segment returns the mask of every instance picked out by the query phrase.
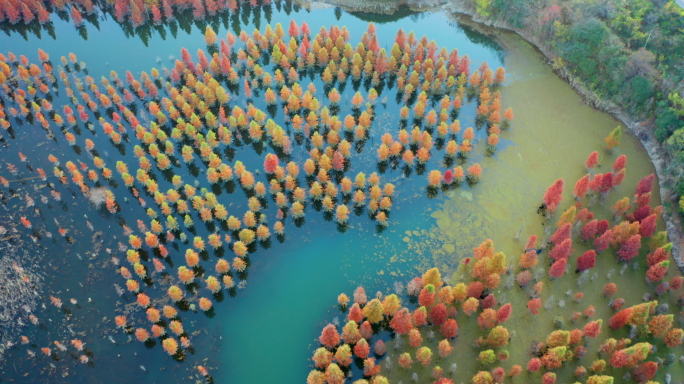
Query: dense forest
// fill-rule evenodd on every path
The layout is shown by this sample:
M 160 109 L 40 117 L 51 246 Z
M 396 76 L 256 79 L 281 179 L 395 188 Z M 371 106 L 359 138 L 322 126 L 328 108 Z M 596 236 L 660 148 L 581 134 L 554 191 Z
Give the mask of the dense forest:
M 557 56 L 553 63 L 556 68 L 564 68 L 602 100 L 615 104 L 636 120 L 646 122 L 654 138 L 664 146 L 670 158 L 667 171 L 672 181 L 670 186 L 676 194 L 672 202 L 663 201 L 667 209 L 684 214 L 684 124 L 684 10 L 673 1 L 628 0 L 576 0 L 568 1 L 546 0 L 471 0 L 479 16 L 492 21 L 504 22 L 514 29 L 533 35 Z

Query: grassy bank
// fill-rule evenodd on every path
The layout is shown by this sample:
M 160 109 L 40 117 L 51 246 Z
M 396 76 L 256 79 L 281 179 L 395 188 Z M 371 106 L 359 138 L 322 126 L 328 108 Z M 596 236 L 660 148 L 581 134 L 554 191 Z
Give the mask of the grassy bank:
M 684 215 L 684 110 L 684 34 L 684 10 L 673 1 L 653 1 L 643 0 L 631 1 L 609 0 L 584 1 L 530 0 L 455 0 L 458 10 L 469 10 L 476 20 L 512 29 L 534 43 L 552 59 L 554 68 L 567 74 L 593 95 L 597 104 L 607 109 L 617 107 L 627 119 L 642 126 L 637 131 L 643 141 L 654 140 L 666 153 L 662 178 L 667 191 L 663 202 L 668 213 Z

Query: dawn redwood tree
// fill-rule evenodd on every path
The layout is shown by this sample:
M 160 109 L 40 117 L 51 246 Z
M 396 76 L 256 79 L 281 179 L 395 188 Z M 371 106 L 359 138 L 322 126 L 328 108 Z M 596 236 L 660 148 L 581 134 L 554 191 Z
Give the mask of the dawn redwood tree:
M 345 343 L 350 344 L 355 344 L 361 337 L 358 326 L 356 322 L 351 320 L 343 327 L 343 331 L 341 337 L 341 338 Z
M 292 18 L 288 29 L 288 33 L 291 38 L 298 38 L 300 33 L 299 30 L 299 29 L 296 23 Z
M 557 226 L 561 226 L 567 224 L 574 224 L 576 220 L 575 218 L 577 212 L 577 208 L 573 205 L 565 211 L 562 214 L 557 223 Z
M 473 298 L 480 298 L 484 289 L 485 288 L 483 283 L 479 281 L 474 281 L 469 284 L 467 288 L 467 296 Z
M 572 232 L 572 223 L 565 223 L 559 227 L 556 231 L 550 238 L 551 242 L 555 245 L 561 244 L 564 240 L 571 238 Z
M 614 380 L 613 376 L 601 375 L 592 375 L 594 376 L 590 376 L 587 380 L 587 384 L 611 384 L 615 381 Z M 605 367 L 605 361 L 603 360 L 598 360 L 604 363 L 603 364 Z
M 333 354 L 324 347 L 319 347 L 314 353 L 313 358 L 316 368 L 324 369 L 332 362 Z
M 564 188 L 564 182 L 562 178 L 555 181 L 547 190 L 544 196 L 543 201 L 547 208 L 550 213 L 554 213 L 562 200 L 562 195 Z
M 527 368 L 529 372 L 537 372 L 541 367 L 541 360 L 538 358 L 532 358 L 528 363 L 528 364 Z
M 653 182 L 655 179 L 655 174 L 651 174 L 641 179 L 637 185 L 636 190 L 636 195 L 642 195 L 651 192 L 653 187 Z
M 367 358 L 370 352 L 370 347 L 366 339 L 362 338 L 356 344 L 353 349 L 354 351 L 355 356 L 359 357 L 359 358 L 363 359 Z
M 363 319 L 364 317 L 363 312 L 360 307 L 358 303 L 354 303 L 350 309 L 348 316 L 347 316 L 349 320 L 355 321 L 356 323 L 360 323 Z
M 586 324 L 583 329 L 582 332 L 583 333 L 585 337 L 595 338 L 599 335 L 601 331 L 602 319 L 592 321 Z
M 549 271 L 549 275 L 553 278 L 559 278 L 563 276 L 564 275 L 567 263 L 567 259 L 565 258 L 561 258 L 556 261 L 551 267 Z
M 620 259 L 624 261 L 629 261 L 633 258 L 637 256 L 641 247 L 641 235 L 637 234 L 636 235 L 630 236 L 620 247 L 617 253 Z
M 585 197 L 589 189 L 590 177 L 588 174 L 586 174 L 576 182 L 573 192 L 573 195 L 576 200 L 579 200 Z
M 329 349 L 333 349 L 340 343 L 340 338 L 336 328 L 333 324 L 328 324 L 323 330 L 321 335 L 319 338 L 320 343 Z
M 510 317 L 512 312 L 512 307 L 510 303 L 508 303 L 500 307 L 497 311 L 497 320 L 499 324 L 505 323 Z
M 631 203 L 628 197 L 624 197 L 623 199 L 619 200 L 613 205 L 612 209 L 614 214 L 614 218 L 616 219 L 620 217 L 626 213 L 630 208 L 631 207 Z
M 603 194 L 607 194 L 608 193 L 612 190 L 613 186 L 613 174 L 611 173 L 607 173 L 602 176 L 600 188 L 600 192 Z
M 572 240 L 569 238 L 567 238 L 559 244 L 553 247 L 553 249 L 549 252 L 549 256 L 556 260 L 567 259 L 572 251 Z
M 649 267 L 646 276 L 648 282 L 652 283 L 656 283 L 662 281 L 665 277 L 668 271 L 669 265 L 669 259 L 664 261 L 660 262 Z
M 497 322 L 497 312 L 490 308 L 489 308 L 482 311 L 478 318 L 478 324 L 481 329 L 487 329 L 491 328 L 495 326 Z
M 446 321 L 447 317 L 447 311 L 446 307 L 444 303 L 439 303 L 433 307 L 430 311 L 429 315 L 430 321 L 433 325 L 440 326 Z
M 504 327 L 499 325 L 491 329 L 488 335 L 486 340 L 488 345 L 493 348 L 499 348 L 504 346 L 508 344 L 509 338 L 510 338 L 508 330 Z
M 449 355 L 453 350 L 453 348 L 450 343 L 449 340 L 445 339 L 438 344 L 438 348 L 440 356 L 441 357 L 443 358 Z
M 485 309 L 492 308 L 497 305 L 497 300 L 495 296 L 492 294 L 488 294 L 482 301 L 482 308 Z
M 427 284 L 429 285 L 424 286 L 419 295 L 418 299 L 419 305 L 426 307 L 430 307 L 434 302 L 435 296 L 435 287 L 431 284 Z
M 532 250 L 536 250 L 537 236 L 533 234 L 533 235 L 530 236 L 526 245 L 525 250 L 526 252 Z
M 533 268 L 538 262 L 538 256 L 536 250 L 529 250 L 522 255 L 519 264 L 520 268 L 525 269 Z
M 617 173 L 624 169 L 626 164 L 626 155 L 622 154 L 624 155 L 619 156 L 613 164 L 612 168 L 615 173 Z
M 652 196 L 652 192 L 650 191 L 642 194 L 637 194 L 634 199 L 637 207 L 642 208 L 649 205 L 651 201 Z
M 422 341 L 423 341 L 422 336 L 419 330 L 414 328 L 409 333 L 409 344 L 410 346 L 415 348 L 421 345 Z
M 412 358 L 408 352 L 406 352 L 399 356 L 398 361 L 401 367 L 405 368 L 406 369 L 410 368 L 413 362 Z
M 554 348 L 560 346 L 566 346 L 570 344 L 570 332 L 562 330 L 557 330 L 550 333 L 547 337 L 546 342 L 549 348 Z
M 653 213 L 641 221 L 639 228 L 639 234 L 643 237 L 651 237 L 655 232 L 656 228 L 657 214 Z
M 601 253 L 603 252 L 610 246 L 612 238 L 612 230 L 607 230 L 594 241 L 594 249 L 597 253 Z
M 611 151 L 612 149 L 620 144 L 620 140 L 622 135 L 622 130 L 620 126 L 618 126 L 605 138 L 606 146 L 606 150 Z
M 561 367 L 569 348 L 565 346 L 560 346 L 553 348 L 549 349 L 546 353 L 541 359 L 542 363 L 545 367 L 545 368 L 550 370 L 559 368 Z
M 645 383 L 648 382 L 655 377 L 656 374 L 659 367 L 658 363 L 651 361 L 649 362 L 645 362 L 641 364 L 637 367 L 633 369 L 632 373 L 634 377 L 634 379 L 641 383 Z
M 513 365 L 509 371 L 509 374 L 507 374 L 511 377 L 516 377 L 522 374 L 523 370 L 521 366 L 519 365 Z
M 422 306 L 417 308 L 416 309 L 413 314 L 413 323 L 415 327 L 419 327 L 427 324 L 427 311 L 425 307 Z
M 582 256 L 578 257 L 577 264 L 577 272 L 581 272 L 590 268 L 594 267 L 595 264 L 596 252 L 592 250 L 588 250 L 590 251 L 585 252 Z
M 369 339 L 372 337 L 373 333 L 372 327 L 368 321 L 364 321 L 361 325 L 359 329 L 362 338 Z
M 462 307 L 465 313 L 469 316 L 476 311 L 479 305 L 479 300 L 473 297 L 470 297 L 463 303 Z
M 383 307 L 381 302 L 376 298 L 370 301 L 363 309 L 363 314 L 371 324 L 377 323 L 383 320 Z
M 521 287 L 523 287 L 527 286 L 532 279 L 531 271 L 527 270 L 523 270 L 525 271 L 519 273 L 516 277 L 516 280 Z
M 386 351 L 386 347 L 383 341 L 384 340 L 378 340 L 375 344 L 373 349 L 375 354 L 379 356 L 381 356 L 385 355 Z
M 422 347 L 416 351 L 416 359 L 425 367 L 429 365 L 431 361 L 432 356 L 432 352 L 429 347 L 423 346 L 425 347 Z
M 344 373 L 339 367 L 336 363 L 331 363 L 326 369 L 325 373 L 326 383 L 331 384 L 343 384 L 346 378 Z
M 589 169 L 593 169 L 598 163 L 598 153 L 597 151 L 593 151 L 589 156 L 586 162 L 586 168 Z
M 630 320 L 633 311 L 632 307 L 621 310 L 610 318 L 609 322 L 609 326 L 614 329 L 618 329 L 622 327 L 627 324 Z
M 440 272 L 439 272 L 438 268 L 431 268 L 422 275 L 421 282 L 422 286 L 426 287 L 431 284 L 436 288 L 434 289 L 440 289 L 443 285 Z
M 542 384 L 555 384 L 556 380 L 556 374 L 552 372 L 547 372 L 543 375 L 542 380 Z
M 648 217 L 651 213 L 652 208 L 648 205 L 642 205 L 644 206 L 639 206 L 636 210 L 632 215 L 631 219 L 635 221 L 640 223 Z
M 580 235 L 585 242 L 590 242 L 594 240 L 596 236 L 598 229 L 598 219 L 592 219 L 594 220 L 587 221 L 582 227 L 580 231 Z
M 348 344 L 344 344 L 337 349 L 334 356 L 335 361 L 340 365 L 345 367 L 349 366 L 352 362 L 352 358 L 353 354 L 351 348 Z
M 603 287 L 602 292 L 603 296 L 608 298 L 612 297 L 616 292 L 617 294 L 617 287 L 615 283 L 608 283 Z
M 274 154 L 270 153 L 266 155 L 264 162 L 264 169 L 266 173 L 270 175 L 274 173 L 279 164 L 279 162 L 278 157 Z
M 458 325 L 455 319 L 448 319 L 440 326 L 440 331 L 444 337 L 448 338 L 447 339 L 456 337 L 458 333 Z
M 622 367 L 630 368 L 634 367 L 642 361 L 647 358 L 652 346 L 648 343 L 644 342 L 645 343 L 639 343 L 631 347 L 620 350 L 613 353 L 610 360 L 611 365 L 616 368 L 624 368 Z
M 648 328 L 653 337 L 660 338 L 664 337 L 666 334 L 673 326 L 674 315 L 670 314 L 662 314 L 660 315 L 654 316 L 648 324 Z
M 596 174 L 595 174 L 591 181 L 589 185 L 590 190 L 595 193 L 599 193 L 600 189 L 602 183 L 603 175 L 599 173 L 598 173 Z
M 684 337 L 684 330 L 676 328 L 669 331 L 665 336 L 664 341 L 669 348 L 674 348 L 682 344 L 682 341 Z
M 533 315 L 537 315 L 539 313 L 539 309 L 541 306 L 541 302 L 540 298 L 535 298 L 530 300 L 529 301 L 527 305 L 527 306 L 529 310 Z
M 390 320 L 390 327 L 399 335 L 403 335 L 407 334 L 413 327 L 410 311 L 406 308 L 401 308 L 397 314 Z

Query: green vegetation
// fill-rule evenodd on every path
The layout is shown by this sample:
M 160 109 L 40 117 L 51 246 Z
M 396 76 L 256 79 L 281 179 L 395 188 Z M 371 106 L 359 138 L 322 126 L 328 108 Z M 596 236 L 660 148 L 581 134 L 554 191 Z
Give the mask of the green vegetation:
M 555 54 L 554 67 L 564 68 L 603 100 L 612 102 L 623 110 L 633 119 L 647 123 L 654 136 L 662 145 L 670 157 L 667 170 L 678 198 L 674 205 L 679 207 L 679 213 L 684 215 L 684 141 L 684 70 L 684 10 L 673 1 L 627 0 L 575 0 L 569 1 L 547 0 L 472 0 L 478 15 L 494 21 L 502 21 L 544 44 L 544 48 Z

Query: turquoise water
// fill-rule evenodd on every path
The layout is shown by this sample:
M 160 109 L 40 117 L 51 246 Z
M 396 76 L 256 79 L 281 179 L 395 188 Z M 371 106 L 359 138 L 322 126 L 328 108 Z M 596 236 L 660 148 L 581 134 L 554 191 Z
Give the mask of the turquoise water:
M 364 286 L 369 296 L 391 292 L 394 281 L 406 282 L 428 266 L 439 266 L 447 278 L 462 257 L 471 255 L 471 248 L 490 236 L 506 254 L 517 256 L 519 245 L 512 237 L 522 225 L 523 239 L 535 232 L 541 236 L 543 229 L 534 210 L 548 185 L 558 177 L 566 177 L 566 203 L 575 178 L 582 175 L 582 163 L 589 151 L 600 150 L 601 140 L 618 122 L 581 104 L 576 94 L 544 65 L 544 61 L 518 40 L 499 43 L 439 13 L 416 14 L 405 9 L 393 17 L 349 13 L 335 8 L 304 10 L 285 2 L 254 7 L 243 3 L 237 12 L 208 20 L 220 39 L 230 30 L 236 35 L 280 22 L 286 30 L 290 20 L 308 23 L 315 35 L 321 25 L 347 25 L 355 47 L 370 20 L 375 20 L 380 47 L 391 48 L 398 28 L 428 36 L 440 46 L 470 56 L 472 70 L 486 60 L 493 69 L 503 64 L 510 76 L 502 89 L 504 109 L 512 105 L 517 118 L 511 131 L 502 133 L 497 155 L 484 159 L 484 144 L 480 139 L 465 165 L 480 161 L 484 168 L 482 182 L 470 189 L 467 185 L 431 199 L 426 197 L 427 172 L 405 178 L 400 169 L 388 168 L 381 176 L 381 185 L 391 181 L 397 188 L 387 229 L 380 229 L 365 211 L 360 216 L 350 213 L 350 224 L 343 233 L 335 223 L 309 206 L 301 228 L 287 220 L 283 244 L 273 237 L 268 248 L 261 246 L 249 256 L 250 266 L 240 277 L 246 280 L 246 288 L 226 292 L 211 314 L 181 312 L 184 328 L 190 332 L 193 346 L 183 361 L 175 361 L 162 350 L 159 340 L 150 348 L 114 327 L 113 319 L 125 305 L 136 302 L 130 293 L 119 299 L 112 284 L 125 285 L 104 249 L 109 248 L 126 265 L 117 243 L 128 244 L 120 225 L 126 224 L 139 235 L 136 220 L 151 221 L 115 173 L 116 186 L 110 184 L 122 209 L 116 216 L 93 208 L 75 187 L 66 188 L 50 177 L 62 195 L 62 202 L 41 203 L 39 195 L 50 195 L 40 180 L 13 181 L 37 176 L 34 168 L 41 167 L 51 174 L 47 155 L 52 152 L 64 162 L 80 160 L 92 165 L 83 148 L 86 137 L 94 140 L 96 150 L 112 170 L 117 160 L 125 160 L 134 171 L 137 167 L 130 144 L 116 150 L 96 126 L 94 135 L 80 123 L 76 137 L 82 152 L 76 154 L 58 131 L 53 142 L 39 126 L 21 125 L 6 134 L 0 154 L 0 174 L 11 180 L 10 189 L 0 188 L 9 214 L 0 218 L 0 224 L 8 228 L 24 215 L 37 227 L 51 231 L 54 237 L 32 244 L 28 230 L 18 227 L 21 237 L 12 242 L 41 256 L 45 309 L 35 311 L 43 326 L 25 328 L 32 343 L 8 350 L 0 372 L 0 380 L 10 382 L 114 383 L 123 382 L 195 382 L 202 379 L 195 367 L 204 365 L 215 383 L 303 383 L 312 365 L 310 359 L 323 326 L 337 317 L 343 324 L 344 318 L 335 304 L 338 293 L 351 293 L 358 284 Z M 115 69 L 123 79 L 126 69 L 138 76 L 141 71 L 172 66 L 170 55 L 180 58 L 180 47 L 186 47 L 194 57 L 198 49 L 207 50 L 203 35 L 207 24 L 183 21 L 180 25 L 143 28 L 132 34 L 107 16 L 98 19 L 98 28 L 86 23 L 86 33 L 55 17 L 53 36 L 28 34 L 25 38 L 15 32 L 0 36 L 0 51 L 26 55 L 32 62 L 37 60 L 37 48 L 43 48 L 55 63 L 72 51 L 95 80 Z M 399 129 L 396 87 L 385 87 L 378 99 L 388 98 L 387 105 L 378 102 L 371 135 L 360 153 L 354 153 L 348 176 L 377 171 L 376 153 L 382 133 Z M 632 193 L 634 183 L 653 170 L 637 140 L 626 133 L 618 153 L 601 158 L 606 168 L 619 153 L 628 153 L 628 175 L 624 184 L 610 196 L 610 201 Z M 76 355 L 59 352 L 60 362 L 40 354 L 41 347 L 73 339 L 70 327 L 85 343 L 92 364 L 78 364 Z M 245 194 L 239 186 L 213 190 L 232 215 L 241 216 L 247 208 Z M 244 144 L 223 155 L 232 162 L 242 160 L 250 171 L 262 168 L 266 150 L 258 153 Z M 174 264 L 166 270 L 174 275 L 188 245 L 176 241 L 177 248 L 168 247 Z M 461 127 L 475 126 L 473 104 L 464 106 L 459 116 Z M 194 214 L 196 233 L 204 238 L 212 232 Z M 443 149 L 434 151 L 426 171 L 440 166 Z M 153 298 L 165 292 L 157 280 L 144 291 Z M 191 185 L 193 177 L 184 165 L 171 168 Z M 59 296 L 69 311 L 60 311 L 49 303 L 49 295 Z M 205 270 L 212 271 L 216 258 L 212 250 L 202 262 Z M 151 167 L 164 192 L 171 186 L 163 174 Z M 276 209 L 271 199 L 264 210 L 273 226 Z M 350 79 L 343 93 L 343 102 L 356 92 Z M 19 176 L 7 177 L 7 162 L 20 168 Z M 149 329 L 149 323 L 140 312 L 129 317 Z M 32 195 L 39 213 L 25 205 L 25 194 Z M 66 239 L 58 235 L 55 218 L 68 230 Z M 306 156 L 297 145 L 292 157 L 300 163 Z M 255 105 L 264 111 L 263 93 L 254 97 Z M 18 158 L 19 151 L 28 157 L 32 172 Z M 283 112 L 278 110 L 275 121 L 283 126 Z M 231 260 L 234 254 L 226 247 L 224 257 Z M 342 118 L 351 111 L 342 102 Z M 204 173 L 196 178 L 208 188 Z M 26 349 L 36 352 L 37 358 L 28 358 Z M 94 232 L 86 227 L 84 214 L 93 226 Z M 365 97 L 368 88 L 362 83 L 359 89 Z M 156 205 L 147 195 L 147 208 Z M 476 138 L 483 139 L 484 133 L 478 129 Z M 319 96 L 324 85 L 317 80 Z M 305 88 L 310 80 L 299 81 Z M 68 303 L 72 296 L 79 304 Z
M 388 228 L 381 230 L 364 212 L 361 216 L 351 215 L 349 227 L 341 234 L 336 224 L 309 208 L 302 228 L 286 225 L 286 242 L 271 241 L 270 247 L 251 254 L 246 288 L 237 290 L 234 299 L 227 294 L 222 302 L 216 302 L 212 319 L 202 314 L 180 313 L 185 328 L 192 332 L 193 347 L 185 360 L 177 363 L 162 351 L 158 342 L 150 349 L 114 328 L 113 320 L 121 306 L 135 301 L 129 293 L 119 300 L 112 284 L 124 285 L 104 249 L 109 248 L 116 254 L 117 242 L 128 243 L 119 225 L 125 224 L 136 232 L 138 218 L 149 225 L 149 219 L 115 174 L 116 187 L 110 183 L 122 211 L 116 216 L 94 208 L 76 191 L 55 183 L 62 196 L 62 203 L 42 204 L 34 188 L 45 185 L 37 179 L 11 183 L 15 196 L 9 203 L 14 215 L 28 217 L 36 227 L 43 226 L 55 235 L 36 244 L 44 252 L 46 301 L 50 294 L 60 297 L 70 312 L 66 314 L 47 304 L 36 312 L 46 329 L 28 333 L 37 358 L 27 358 L 25 345 L 9 350 L 1 379 L 10 381 L 63 382 L 181 381 L 197 374 L 196 365 L 206 366 L 215 382 L 255 383 L 303 381 L 309 369 L 307 363 L 321 328 L 337 310 L 332 307 L 338 294 L 361 284 L 372 294 L 379 290 L 386 292 L 395 280 L 407 280 L 416 270 L 416 259 L 402 240 L 406 231 L 427 230 L 434 222 L 430 215 L 443 198 L 441 194 L 432 200 L 425 197 L 426 174 L 403 178 L 401 170 L 388 169 L 381 177 L 381 184 L 390 182 L 398 186 Z M 26 55 L 32 62 L 37 61 L 37 49 L 42 47 L 56 64 L 61 56 L 73 52 L 86 66 L 89 75 L 97 79 L 115 69 L 122 78 L 128 69 L 136 75 L 153 67 L 171 66 L 170 55 L 180 57 L 180 47 L 185 47 L 194 55 L 198 48 L 206 50 L 203 35 L 205 24 L 192 25 L 191 30 L 159 27 L 144 39 L 127 34 L 109 18 L 99 20 L 99 29 L 87 24 L 87 33 L 77 30 L 69 23 L 54 19 L 54 39 L 43 32 L 42 38 L 29 34 L 25 39 L 16 34 L 0 37 L 2 50 Z M 132 145 L 125 145 L 123 153 L 110 145 L 106 136 L 91 134 L 80 122 L 76 135 L 82 152 L 76 156 L 59 133 L 52 142 L 39 127 L 17 126 L 2 153 L 2 160 L 20 167 L 19 178 L 37 176 L 23 168 L 17 152 L 26 155 L 32 168 L 52 169 L 46 157 L 50 152 L 64 162 L 80 160 L 92 165 L 82 149 L 85 138 L 92 139 L 99 154 L 113 171 L 117 160 L 125 160 L 135 170 Z M 397 29 L 414 30 L 418 38 L 426 34 L 441 47 L 458 48 L 460 55 L 469 54 L 473 69 L 486 60 L 494 69 L 502 64 L 502 53 L 495 44 L 471 31 L 464 31 L 441 14 L 422 14 L 376 25 L 380 46 L 391 48 Z M 258 12 L 243 5 L 240 15 L 211 25 L 221 38 L 230 30 L 236 35 L 243 29 L 250 33 L 254 27 L 280 22 L 286 29 L 290 19 L 307 22 L 315 33 L 323 25 L 347 25 L 354 47 L 368 24 L 355 16 L 332 8 L 289 13 L 277 9 L 275 5 L 263 5 Z M 376 172 L 376 152 L 381 134 L 399 124 L 393 88 L 380 95 L 379 100 L 388 95 L 388 105 L 377 104 L 375 128 L 362 153 L 355 155 L 348 175 Z M 59 362 L 41 355 L 39 349 L 58 340 L 65 342 L 74 337 L 65 325 L 69 325 L 85 343 L 92 363 L 84 365 L 63 357 Z M 239 186 L 232 194 L 215 192 L 231 214 L 247 210 Z M 231 154 L 246 164 L 249 170 L 261 169 L 265 152 L 258 155 L 245 145 Z M 459 117 L 463 129 L 474 124 L 474 107 L 465 105 Z M 41 210 L 38 216 L 19 200 L 28 192 Z M 180 250 L 169 248 L 176 267 L 182 263 L 185 247 L 182 243 Z M 187 184 L 193 181 L 185 166 L 174 170 Z M 197 233 L 205 238 L 211 232 L 195 218 Z M 72 244 L 57 235 L 56 217 Z M 437 168 L 441 157 L 434 154 L 426 170 Z M 157 284 L 145 289 L 149 296 L 163 292 Z M 155 170 L 162 192 L 170 187 Z M 84 214 L 93 225 L 95 233 L 84 227 Z M 138 324 L 148 326 L 143 313 L 137 313 Z M 349 80 L 343 97 L 351 98 L 352 86 Z M 276 211 L 272 203 L 266 211 L 272 221 Z M 204 269 L 211 270 L 216 260 L 211 255 Z M 475 151 L 469 164 L 483 157 Z M 295 159 L 304 158 L 295 146 Z M 147 197 L 147 207 L 155 206 L 151 198 Z M 78 300 L 76 306 L 67 302 L 72 297 Z M 203 173 L 196 177 L 206 186 Z M 265 110 L 262 100 L 254 104 Z M 503 134 L 501 147 L 508 145 Z M 47 188 L 37 193 L 48 195 Z M 125 255 L 118 253 L 123 265 Z

